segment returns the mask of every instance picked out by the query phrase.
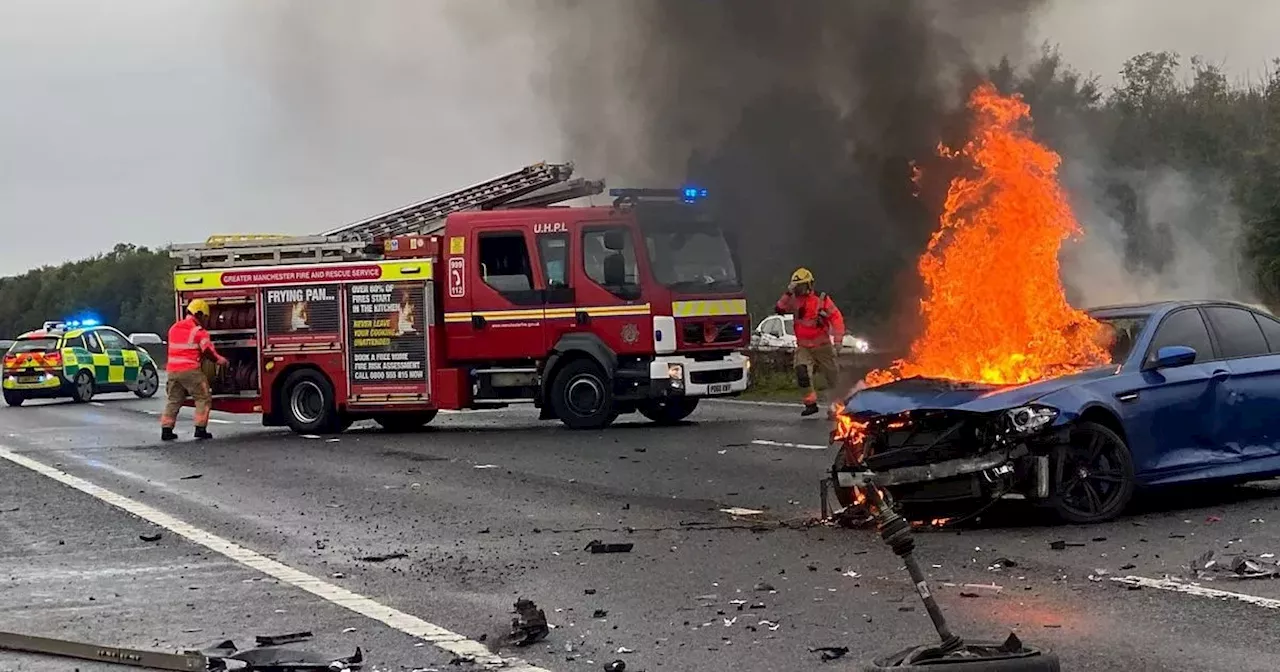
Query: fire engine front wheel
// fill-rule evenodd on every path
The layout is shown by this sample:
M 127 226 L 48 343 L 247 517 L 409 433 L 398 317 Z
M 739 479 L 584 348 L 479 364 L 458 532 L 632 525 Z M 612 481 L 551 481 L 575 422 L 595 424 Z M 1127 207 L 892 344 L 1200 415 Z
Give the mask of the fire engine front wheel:
M 553 382 L 550 401 L 559 419 L 567 426 L 573 429 L 597 429 L 605 427 L 614 421 L 618 414 L 614 403 L 611 382 L 603 368 L 593 360 L 583 358 L 571 361 L 559 370 Z
M 332 386 L 324 376 L 315 370 L 304 369 L 292 373 L 283 384 L 281 398 L 283 415 L 286 423 L 294 432 L 301 434 L 319 434 L 341 431 L 342 422 L 334 403 L 334 394 Z
M 696 397 L 678 397 L 659 401 L 651 401 L 640 404 L 637 410 L 646 418 L 659 424 L 675 424 L 684 420 L 696 410 L 700 399 Z

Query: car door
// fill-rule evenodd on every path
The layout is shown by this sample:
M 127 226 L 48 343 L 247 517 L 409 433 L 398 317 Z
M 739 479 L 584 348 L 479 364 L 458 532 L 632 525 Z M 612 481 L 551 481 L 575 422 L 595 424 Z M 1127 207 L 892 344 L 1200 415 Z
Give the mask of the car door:
M 109 389 L 123 389 L 128 385 L 130 373 L 136 381 L 137 367 L 137 353 L 127 348 L 127 340 L 120 334 L 110 329 L 100 328 L 93 332 L 100 340 L 107 357 L 106 378 L 104 385 L 101 376 L 101 372 L 95 372 L 99 384 Z M 126 354 L 132 360 L 132 367 L 126 360 Z
M 1231 306 L 1208 306 L 1204 310 L 1231 374 L 1226 384 L 1227 401 L 1223 411 L 1223 448 L 1242 460 L 1280 455 L 1280 336 L 1272 349 L 1262 327 L 1265 322 L 1273 332 L 1280 328 L 1280 322 L 1245 309 Z
M 784 334 L 783 321 L 781 317 L 773 316 L 765 319 L 762 323 L 760 331 L 761 337 L 761 345 L 766 349 L 776 349 L 782 347 Z
M 643 355 L 652 353 L 654 347 L 652 318 L 645 289 L 642 282 L 634 228 L 623 223 L 600 222 L 584 224 L 576 237 L 580 249 L 575 255 L 575 288 L 578 306 L 575 315 L 580 330 L 591 332 L 618 355 Z
M 89 355 L 89 361 L 81 363 L 88 366 L 93 375 L 95 384 L 100 388 L 109 385 L 110 356 L 95 329 L 83 332 L 83 337 L 85 348 Z
M 1230 374 L 1226 363 L 1218 359 L 1208 328 L 1200 311 L 1193 306 L 1167 313 L 1156 327 L 1152 338 L 1142 357 L 1140 371 L 1132 377 L 1133 384 L 1116 393 L 1137 471 L 1143 473 L 1167 474 L 1202 466 L 1207 462 L 1222 459 L 1219 443 L 1222 402 L 1226 394 L 1224 384 Z M 1198 353 L 1194 363 L 1175 367 L 1155 368 L 1156 352 L 1167 346 L 1188 346 Z

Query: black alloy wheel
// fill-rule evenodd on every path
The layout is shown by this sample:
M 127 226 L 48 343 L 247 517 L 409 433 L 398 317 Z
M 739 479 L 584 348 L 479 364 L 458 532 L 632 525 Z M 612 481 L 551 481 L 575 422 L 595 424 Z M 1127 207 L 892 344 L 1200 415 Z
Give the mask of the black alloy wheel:
M 95 393 L 95 382 L 93 376 L 86 370 L 80 370 L 73 379 L 72 398 L 76 403 L 86 403 L 92 400 Z
M 159 378 L 157 370 L 150 364 L 144 366 L 140 369 L 134 392 L 137 397 L 142 398 L 149 398 L 155 395 L 159 389 Z
M 1136 488 L 1134 467 L 1131 455 L 1122 438 L 1108 427 L 1092 422 L 1081 422 L 1072 428 L 1068 443 L 1055 447 L 1050 455 L 1051 494 L 1048 502 L 1060 519 L 1070 523 L 1085 524 L 1100 523 L 1114 518 L 1122 513 L 1132 499 Z

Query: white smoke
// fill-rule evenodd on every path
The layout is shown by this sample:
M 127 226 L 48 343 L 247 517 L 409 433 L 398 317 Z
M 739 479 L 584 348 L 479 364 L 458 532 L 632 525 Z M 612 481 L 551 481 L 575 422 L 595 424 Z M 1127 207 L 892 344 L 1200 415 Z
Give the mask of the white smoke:
M 1206 173 L 1190 174 L 1166 167 L 1149 170 L 1100 171 L 1094 161 L 1065 159 L 1062 178 L 1085 236 L 1067 245 L 1063 257 L 1063 276 L 1078 306 L 1088 306 L 1184 299 L 1228 299 L 1257 304 L 1251 273 L 1242 251 L 1244 225 L 1233 203 L 1230 185 L 1221 175 Z M 1121 185 L 1129 203 L 1120 202 L 1104 185 Z

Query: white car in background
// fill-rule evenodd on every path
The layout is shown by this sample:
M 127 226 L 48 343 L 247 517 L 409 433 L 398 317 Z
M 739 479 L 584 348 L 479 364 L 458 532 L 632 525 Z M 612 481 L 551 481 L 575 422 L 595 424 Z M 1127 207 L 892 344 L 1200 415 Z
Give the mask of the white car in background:
M 793 328 L 794 317 L 790 315 L 781 316 L 775 315 L 766 318 L 758 324 L 751 337 L 751 348 L 759 350 L 794 350 L 796 346 L 796 339 Z M 846 333 L 843 338 L 843 348 L 847 351 L 863 354 L 871 352 L 871 347 L 868 341 L 862 338 Z

